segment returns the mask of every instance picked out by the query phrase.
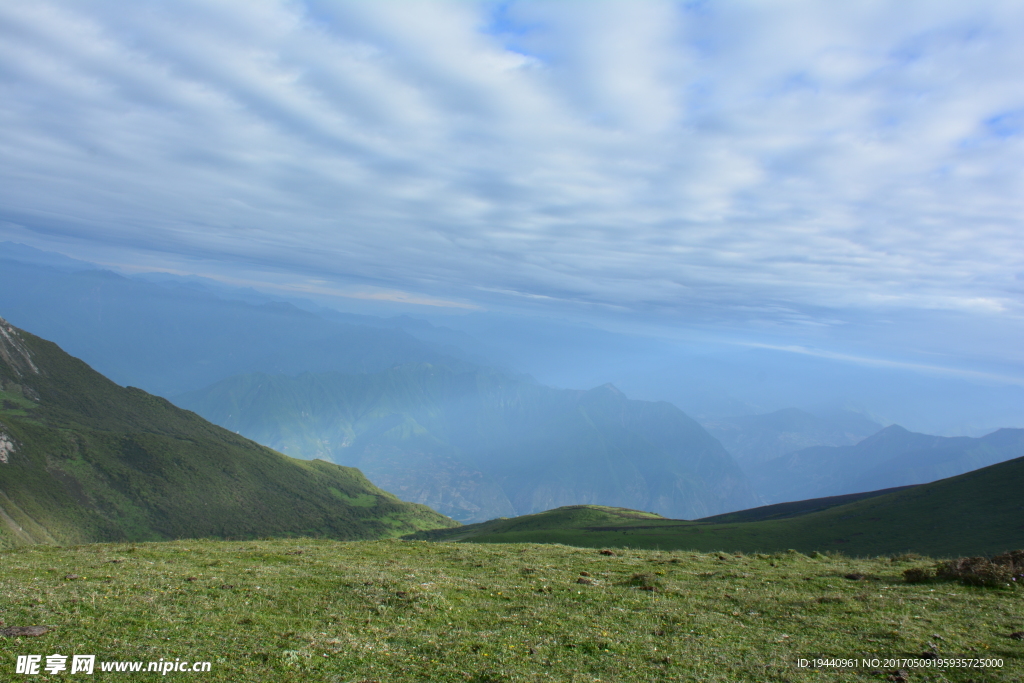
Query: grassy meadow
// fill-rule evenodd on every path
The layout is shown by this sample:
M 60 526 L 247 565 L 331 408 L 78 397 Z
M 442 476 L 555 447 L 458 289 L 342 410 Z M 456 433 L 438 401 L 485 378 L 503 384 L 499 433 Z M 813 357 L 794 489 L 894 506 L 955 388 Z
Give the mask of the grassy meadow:
M 932 567 L 935 561 L 916 557 L 856 559 L 836 554 L 744 554 L 618 549 L 605 551 L 556 545 L 439 543 L 393 540 L 348 542 L 292 539 L 232 542 L 195 540 L 157 543 L 17 547 L 0 553 L 0 617 L 8 626 L 48 625 L 52 630 L 39 637 L 4 638 L 0 678 L 14 681 L 75 680 L 78 674 L 15 676 L 16 655 L 95 654 L 98 661 L 180 659 L 212 662 L 210 673 L 170 672 L 166 680 L 239 681 L 322 681 L 332 683 L 555 681 L 568 683 L 631 681 L 1018 681 L 1024 678 L 1024 642 L 1008 636 L 1024 629 L 1024 590 L 964 586 L 954 582 L 906 583 L 901 573 L 911 567 Z M 797 668 L 798 658 L 914 658 L 929 650 L 943 657 L 1001 658 L 1004 666 L 992 669 L 942 668 L 896 673 L 898 666 L 836 670 Z M 159 673 L 101 673 L 98 664 L 92 680 L 143 681 L 163 678 Z

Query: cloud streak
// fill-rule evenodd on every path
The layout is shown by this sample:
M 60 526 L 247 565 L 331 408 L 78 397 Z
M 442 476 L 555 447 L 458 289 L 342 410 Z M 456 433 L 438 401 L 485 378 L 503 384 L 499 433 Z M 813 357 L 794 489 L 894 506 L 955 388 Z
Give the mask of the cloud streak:
M 1013 30 L 1024 18 L 1019 2 L 875 3 L 468 2 L 339 3 L 223 1 L 166 3 L 64 2 L 0 4 L 0 218 L 38 240 L 71 238 L 120 248 L 268 268 L 402 293 L 410 301 L 474 301 L 480 305 L 549 300 L 671 315 L 702 309 L 772 317 L 772 311 L 936 309 L 1020 317 L 1024 253 L 1024 92 L 1018 75 L 1024 48 Z

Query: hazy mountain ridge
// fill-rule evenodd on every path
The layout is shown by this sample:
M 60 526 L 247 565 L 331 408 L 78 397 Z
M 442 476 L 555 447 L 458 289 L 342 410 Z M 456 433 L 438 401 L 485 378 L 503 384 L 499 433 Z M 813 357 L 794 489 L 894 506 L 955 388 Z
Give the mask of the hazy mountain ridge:
M 230 378 L 203 390 L 176 397 L 176 402 L 222 425 L 298 457 L 330 457 L 336 462 L 357 466 L 381 486 L 417 501 L 429 501 L 457 520 L 486 519 L 588 502 L 638 507 L 675 515 L 701 516 L 758 504 L 741 469 L 715 439 L 694 421 L 669 403 L 631 401 L 609 384 L 589 391 L 555 389 L 483 368 L 465 371 L 421 363 L 366 375 L 306 374 L 295 377 L 253 375 Z
M 966 437 L 944 437 L 913 433 L 897 425 L 892 425 L 852 446 L 829 447 L 819 446 L 804 449 L 752 466 L 748 470 L 757 489 L 768 502 L 808 499 L 925 483 L 961 474 L 1024 455 L 1024 429 L 1002 429 L 980 438 Z
M 835 412 L 826 416 L 820 416 L 795 408 L 787 408 L 770 413 L 701 420 L 702 425 L 721 442 L 743 467 L 755 465 L 801 449 L 816 446 L 838 446 L 853 445 L 882 429 L 882 425 L 860 414 L 851 412 Z
M 311 535 L 348 539 L 381 537 L 453 523 L 430 509 L 404 502 L 370 484 L 359 471 L 320 461 L 307 462 L 291 459 L 213 425 L 137 388 L 121 388 L 51 343 L 19 330 L 0 318 L 0 429 L 5 445 L 0 467 L 0 544 L 32 542 L 76 543 L 103 540 L 153 540 L 189 537 L 248 537 L 278 535 Z

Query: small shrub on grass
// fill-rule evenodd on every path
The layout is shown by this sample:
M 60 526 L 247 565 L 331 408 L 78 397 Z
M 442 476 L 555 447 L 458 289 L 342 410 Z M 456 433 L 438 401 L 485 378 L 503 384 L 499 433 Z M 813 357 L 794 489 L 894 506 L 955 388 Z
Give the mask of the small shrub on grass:
M 928 568 L 918 567 L 915 567 L 904 570 L 903 575 L 904 578 L 907 583 L 925 583 L 929 581 L 933 578 L 933 574 Z
M 991 561 L 995 565 L 1003 567 L 1009 571 L 1011 585 L 1017 586 L 1024 585 L 1024 550 L 1013 550 L 993 557 Z
M 1024 582 L 1024 550 L 1015 550 L 989 558 L 979 557 L 963 557 L 939 563 L 935 572 L 939 578 L 959 581 L 968 585 L 999 587 L 1014 586 Z
M 996 564 L 1008 567 L 1017 574 L 1024 573 L 1024 550 L 1013 550 L 994 556 L 991 561 Z

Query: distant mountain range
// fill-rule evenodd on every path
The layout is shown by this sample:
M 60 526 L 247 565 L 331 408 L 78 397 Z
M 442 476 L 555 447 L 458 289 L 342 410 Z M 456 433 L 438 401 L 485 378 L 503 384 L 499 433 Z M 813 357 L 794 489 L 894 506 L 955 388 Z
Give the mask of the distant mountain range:
M 892 425 L 851 446 L 817 446 L 803 449 L 746 467 L 756 489 L 767 502 L 792 501 L 925 483 L 957 475 L 1024 455 L 1024 429 L 1002 429 L 980 438 L 964 437 L 944 437 L 913 433 L 897 425 Z
M 723 447 L 697 423 L 669 403 L 629 400 L 610 384 L 586 391 L 556 389 L 484 368 L 458 369 L 432 364 L 410 364 L 374 374 L 309 373 L 294 377 L 257 374 L 231 377 L 203 390 L 180 395 L 174 401 L 224 427 L 296 457 L 320 457 L 359 468 L 377 484 L 409 500 L 423 503 L 463 522 L 539 511 L 567 504 L 596 503 L 638 508 L 678 517 L 699 517 L 758 504 L 745 475 Z
M 789 408 L 765 414 L 746 415 L 701 421 L 702 425 L 721 442 L 743 467 L 755 466 L 783 455 L 813 446 L 844 446 L 853 445 L 882 429 L 882 425 L 858 413 L 837 411 L 825 416 L 820 416 L 795 408 Z
M 819 416 L 794 408 L 766 414 L 719 418 L 701 422 L 711 434 L 720 440 L 749 476 L 756 493 L 768 503 L 822 498 L 925 483 L 956 475 L 1024 455 L 1024 429 L 1002 429 L 981 438 L 935 436 L 913 433 L 897 425 L 885 427 L 857 413 L 840 412 Z
M 423 506 L 407 503 L 372 485 L 359 471 L 326 462 L 294 460 L 227 431 L 140 389 L 120 387 L 55 346 L 0 319 L 0 545 L 40 542 L 136 541 L 202 537 L 243 538 L 304 535 L 345 539 L 378 538 L 456 523 Z

